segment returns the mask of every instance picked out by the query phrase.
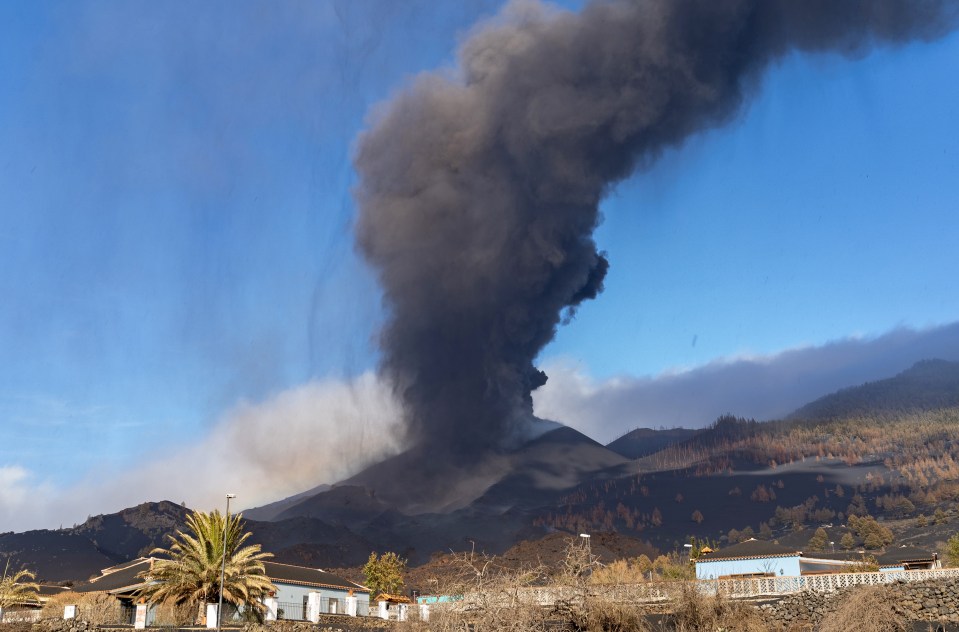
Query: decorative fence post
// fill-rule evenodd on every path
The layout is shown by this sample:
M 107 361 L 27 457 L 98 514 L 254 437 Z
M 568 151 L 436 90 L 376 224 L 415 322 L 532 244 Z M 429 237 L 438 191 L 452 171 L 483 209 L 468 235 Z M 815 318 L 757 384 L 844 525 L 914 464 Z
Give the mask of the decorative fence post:
M 207 603 L 206 608 L 206 629 L 217 629 L 218 604 L 216 603 Z

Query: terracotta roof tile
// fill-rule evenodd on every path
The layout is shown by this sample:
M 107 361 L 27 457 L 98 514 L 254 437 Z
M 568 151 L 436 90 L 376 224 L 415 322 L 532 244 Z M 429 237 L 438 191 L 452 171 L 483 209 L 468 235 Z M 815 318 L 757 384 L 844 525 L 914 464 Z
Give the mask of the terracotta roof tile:
M 705 555 L 701 555 L 698 561 L 705 562 L 718 560 L 797 556 L 801 554 L 800 550 L 790 547 L 783 546 L 776 543 L 751 539 L 744 542 L 721 549 Z

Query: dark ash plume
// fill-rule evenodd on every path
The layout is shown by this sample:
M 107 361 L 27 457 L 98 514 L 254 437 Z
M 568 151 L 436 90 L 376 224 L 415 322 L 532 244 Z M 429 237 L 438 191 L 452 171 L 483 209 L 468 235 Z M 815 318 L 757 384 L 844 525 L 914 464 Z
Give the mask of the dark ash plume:
M 793 50 L 862 53 L 873 45 L 939 37 L 956 24 L 957 0 L 595 0 L 577 14 L 551 9 L 535 1 L 513 2 L 496 19 L 474 31 L 461 47 L 458 70 L 423 74 L 379 112 L 357 146 L 358 247 L 379 275 L 389 313 L 381 339 L 383 372 L 393 381 L 403 402 L 411 441 L 459 456 L 493 448 L 531 416 L 531 392 L 547 378 L 532 365 L 539 351 L 552 339 L 563 316 L 601 291 L 608 264 L 591 237 L 600 219 L 597 206 L 609 187 L 698 131 L 722 124 L 736 114 L 768 65 Z

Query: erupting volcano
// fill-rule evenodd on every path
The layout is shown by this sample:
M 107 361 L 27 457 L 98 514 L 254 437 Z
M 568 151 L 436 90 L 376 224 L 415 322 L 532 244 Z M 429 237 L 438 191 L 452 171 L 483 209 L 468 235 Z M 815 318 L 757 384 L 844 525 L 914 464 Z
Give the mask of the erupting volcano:
M 476 28 L 463 42 L 455 68 L 421 75 L 372 116 L 369 129 L 359 139 L 355 161 L 361 179 L 355 193 L 359 209 L 357 246 L 378 275 L 389 316 L 381 334 L 382 370 L 404 404 L 409 445 L 428 447 L 430 456 L 465 465 L 523 435 L 532 419 L 531 392 L 547 379 L 533 364 L 539 353 L 582 302 L 599 295 L 609 263 L 591 236 L 601 219 L 598 205 L 612 186 L 697 132 L 726 123 L 740 111 L 770 65 L 794 51 L 862 54 L 868 47 L 939 37 L 956 23 L 957 3 L 949 0 L 727 0 L 595 0 L 576 14 L 528 0 L 510 3 L 499 16 Z

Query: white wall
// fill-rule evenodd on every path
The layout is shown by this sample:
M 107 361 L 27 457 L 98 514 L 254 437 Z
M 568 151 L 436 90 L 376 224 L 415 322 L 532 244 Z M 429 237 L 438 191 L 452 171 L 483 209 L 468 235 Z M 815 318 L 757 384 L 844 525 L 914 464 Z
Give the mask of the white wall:
M 304 598 L 311 592 L 317 592 L 321 594 L 321 613 L 329 612 L 328 604 L 331 597 L 338 600 L 338 613 L 346 614 L 346 598 L 349 592 L 345 589 L 338 589 L 304 586 L 274 581 L 277 590 L 276 599 L 280 608 L 284 608 L 284 604 L 302 605 Z M 369 594 L 361 592 L 354 591 L 354 595 L 357 599 L 357 615 L 366 616 L 369 611 Z M 284 618 L 291 618 L 291 612 L 284 612 Z
M 771 573 L 777 576 L 800 576 L 799 555 L 793 556 L 773 557 L 739 560 L 724 560 L 696 561 L 696 579 L 717 579 L 722 576 L 767 573 Z

